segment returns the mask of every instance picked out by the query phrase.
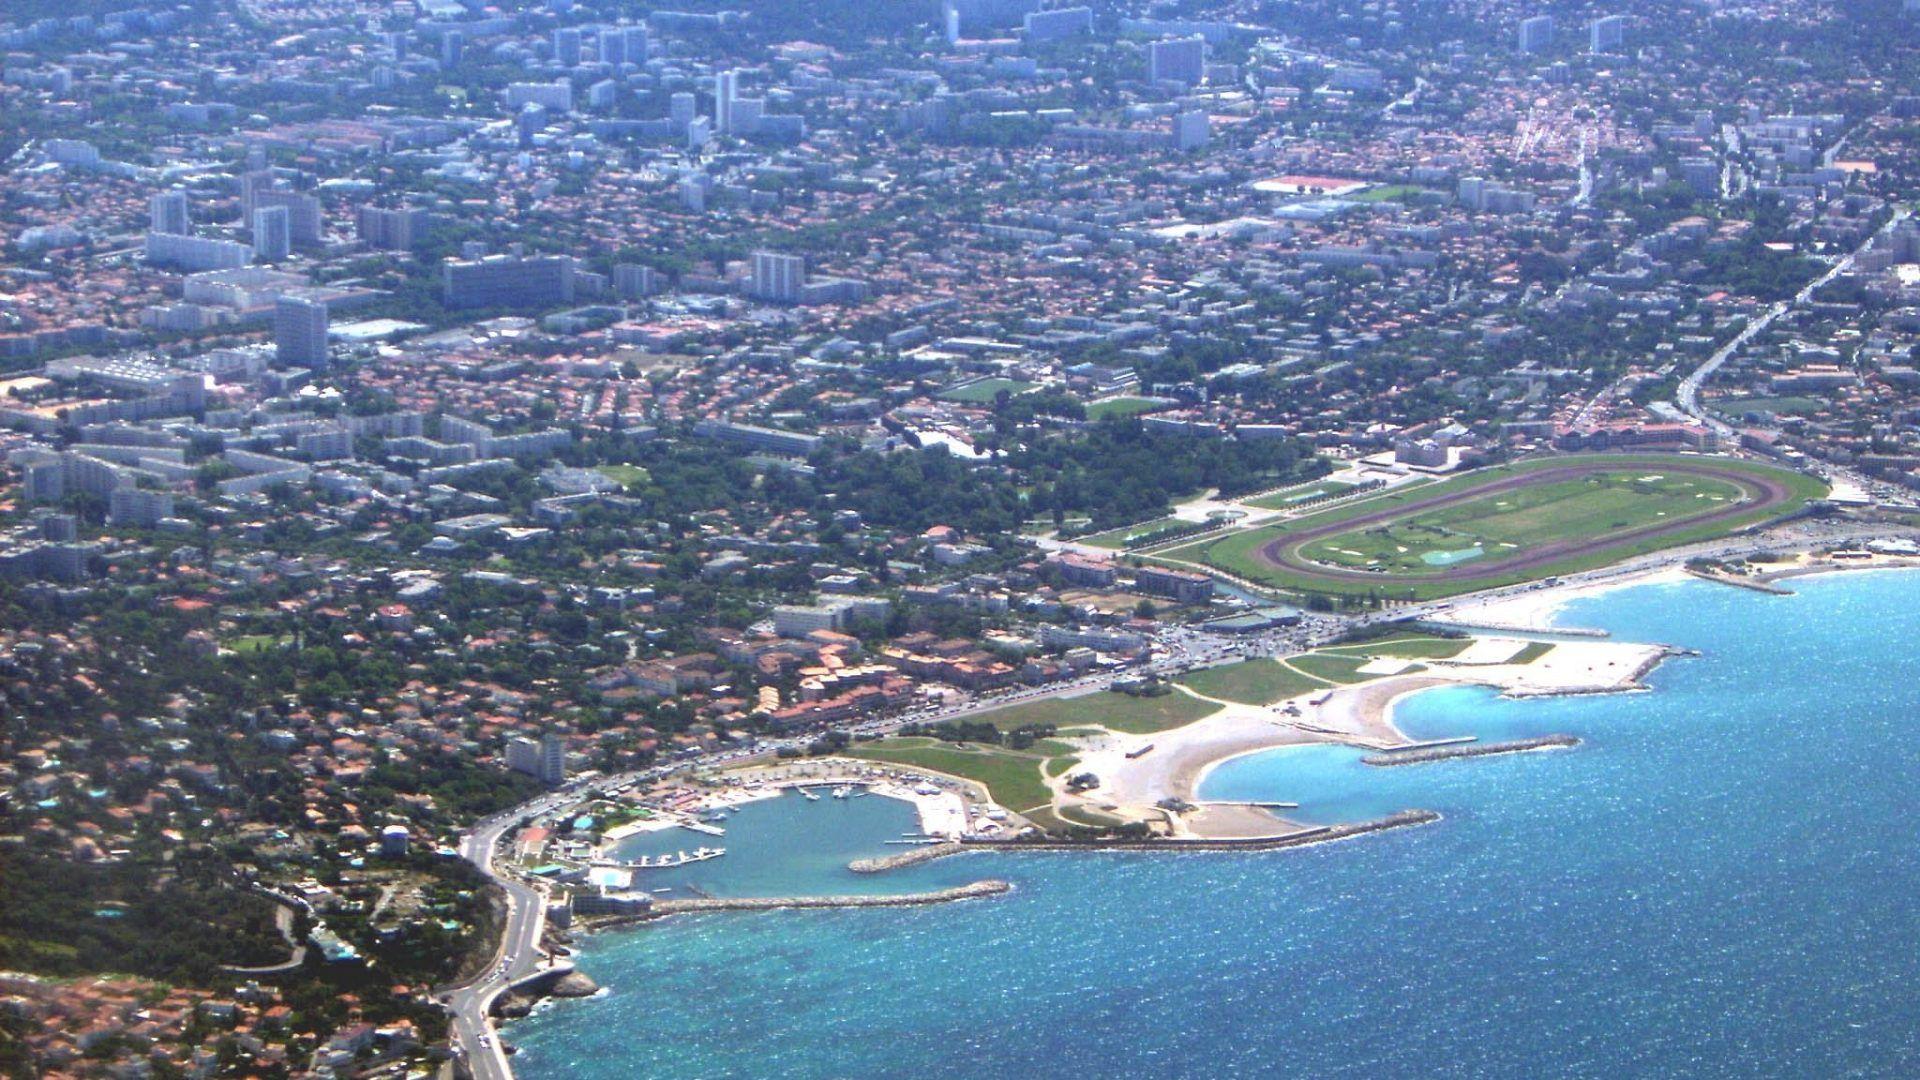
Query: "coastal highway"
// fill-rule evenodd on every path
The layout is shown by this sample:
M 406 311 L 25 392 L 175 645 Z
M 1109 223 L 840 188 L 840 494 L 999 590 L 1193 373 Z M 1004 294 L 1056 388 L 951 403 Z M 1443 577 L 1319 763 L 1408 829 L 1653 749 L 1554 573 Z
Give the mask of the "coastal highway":
M 504 890 L 507 908 L 500 948 L 495 960 L 478 979 L 451 992 L 447 1000 L 455 1042 L 477 1080 L 511 1080 L 512 1070 L 490 1017 L 491 1003 L 513 982 L 539 970 L 540 941 L 545 925 L 546 902 L 545 893 L 513 876 L 498 873 L 492 863 L 497 844 L 529 808 L 517 812 L 488 819 L 462 841 L 459 852 Z M 548 801 L 545 796 L 529 807 Z

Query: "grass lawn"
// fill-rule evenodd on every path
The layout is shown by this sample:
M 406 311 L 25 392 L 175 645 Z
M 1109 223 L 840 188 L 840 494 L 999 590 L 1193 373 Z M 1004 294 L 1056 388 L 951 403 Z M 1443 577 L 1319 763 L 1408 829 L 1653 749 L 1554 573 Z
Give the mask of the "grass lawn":
M 1470 638 L 1445 638 L 1423 635 L 1395 635 L 1370 641 L 1324 648 L 1318 651 L 1326 655 L 1381 657 L 1409 659 L 1444 659 L 1456 656 L 1471 645 Z
M 969 385 L 941 391 L 935 395 L 938 399 L 955 402 L 978 404 L 991 403 L 1002 389 L 1016 395 L 1033 388 L 1034 384 L 1022 381 L 1002 378 L 989 378 Z
M 1554 648 L 1554 644 L 1547 642 L 1531 642 L 1516 654 L 1510 662 L 1517 664 L 1530 664 L 1544 656 Z
M 1367 681 L 1373 677 L 1359 674 L 1358 669 L 1368 663 L 1368 657 L 1333 655 L 1322 653 L 1308 653 L 1287 658 L 1286 663 L 1311 676 L 1328 682 L 1347 684 Z M 1408 669 L 1408 674 L 1418 670 L 1417 667 Z
M 1085 408 L 1088 420 L 1099 420 L 1110 416 L 1127 417 L 1150 411 L 1163 406 L 1161 402 L 1141 397 L 1114 397 L 1091 403 Z
M 1347 197 L 1355 201 L 1374 203 L 1395 200 L 1403 200 L 1427 190 L 1415 185 L 1398 184 L 1377 186 Z
M 644 467 L 627 464 L 611 464 L 597 467 L 595 471 L 619 484 L 625 489 L 630 490 L 647 481 L 650 475 Z
M 1045 832 L 1054 833 L 1065 833 L 1070 831 L 1070 824 L 1055 813 L 1049 806 L 1043 809 L 1035 809 L 1024 814 L 1026 818 Z
M 987 713 L 975 718 L 987 721 L 1004 730 L 1032 724 L 1049 724 L 1060 730 L 1076 725 L 1099 725 L 1114 731 L 1132 734 L 1147 734 L 1182 726 L 1215 711 L 1216 707 L 1176 692 L 1150 697 L 1137 696 L 1111 691 L 1100 692 L 1071 698 L 1056 698 L 1026 703 Z
M 240 636 L 225 642 L 225 647 L 234 652 L 244 654 L 264 652 L 284 647 L 288 644 L 289 639 L 286 635 L 264 634 Z
M 987 788 L 994 802 L 1017 813 L 1051 804 L 1052 793 L 1042 780 L 1041 767 L 1049 760 L 1045 756 L 974 744 L 934 744 L 928 739 L 885 739 L 855 746 L 845 752 L 850 756 L 940 772 L 979 782 Z
M 1353 490 L 1357 485 L 1341 481 L 1322 481 L 1305 487 L 1285 489 L 1245 501 L 1245 505 L 1267 510 L 1287 510 L 1314 499 L 1333 497 Z
M 1081 805 L 1061 807 L 1056 816 L 1072 824 L 1097 828 L 1114 826 L 1120 824 L 1122 819 L 1096 811 Z
M 1144 536 L 1179 523 L 1179 518 L 1165 517 L 1075 538 L 1075 542 L 1115 550 L 1121 549 L 1134 537 Z
M 1209 697 L 1246 704 L 1267 705 L 1324 687 L 1328 684 L 1271 659 L 1257 658 L 1230 665 L 1198 670 L 1179 677 L 1180 684 Z
M 1303 594 L 1422 600 L 1594 569 L 1636 555 L 1721 536 L 1790 514 L 1827 491 L 1824 484 L 1812 477 L 1746 461 L 1667 454 L 1610 454 L 1543 458 L 1471 472 L 1447 480 L 1354 499 L 1306 517 L 1200 541 L 1153 555 L 1156 560 L 1204 564 L 1263 585 Z M 1363 529 L 1324 537 L 1307 546 L 1301 555 L 1349 569 L 1377 567 L 1377 577 L 1339 579 L 1267 564 L 1256 553 L 1275 540 L 1441 493 L 1466 493 L 1504 477 L 1602 457 L 1610 469 L 1598 483 L 1585 480 L 1544 481 L 1536 486 L 1465 501 Z M 1650 537 L 1621 536 L 1609 545 L 1605 537 L 1723 509 L 1732 490 L 1723 480 L 1680 472 L 1687 464 L 1780 480 L 1793 494 L 1784 504 Z M 1502 558 L 1554 539 L 1600 537 L 1602 544 L 1530 570 L 1500 571 Z M 1449 580 L 1436 578 L 1447 565 L 1485 564 L 1485 569 Z
M 1714 408 L 1727 413 L 1737 415 L 1751 411 L 1793 416 L 1810 416 L 1827 408 L 1829 404 L 1819 399 L 1802 396 L 1784 396 L 1778 397 L 1757 396 L 1721 399 L 1709 402 Z

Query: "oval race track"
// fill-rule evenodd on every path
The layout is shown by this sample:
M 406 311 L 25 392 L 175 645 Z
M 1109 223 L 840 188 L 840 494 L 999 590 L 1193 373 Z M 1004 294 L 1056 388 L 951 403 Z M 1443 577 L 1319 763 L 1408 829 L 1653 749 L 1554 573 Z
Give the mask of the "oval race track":
M 1664 473 L 1696 476 L 1734 485 L 1748 497 L 1723 509 L 1592 538 L 1574 538 L 1546 543 L 1499 561 L 1442 569 L 1430 574 L 1378 573 L 1327 566 L 1304 558 L 1300 549 L 1313 542 L 1539 484 L 1581 479 L 1646 464 L 1645 459 L 1591 457 L 1533 470 L 1458 491 L 1431 496 L 1295 532 L 1260 547 L 1254 554 L 1257 561 L 1293 574 L 1332 583 L 1413 584 L 1435 582 L 1461 584 L 1525 573 L 1570 559 L 1734 519 L 1787 503 L 1794 495 L 1784 479 L 1728 465 L 1716 465 L 1711 458 L 1677 458 L 1651 465 Z

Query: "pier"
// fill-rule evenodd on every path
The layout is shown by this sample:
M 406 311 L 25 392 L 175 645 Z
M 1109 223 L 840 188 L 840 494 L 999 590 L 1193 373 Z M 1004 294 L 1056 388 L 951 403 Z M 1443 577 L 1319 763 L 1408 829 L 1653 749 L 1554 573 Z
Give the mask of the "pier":
M 1387 751 L 1362 758 L 1362 763 L 1373 766 L 1390 767 L 1445 760 L 1569 748 L 1579 745 L 1581 740 L 1573 735 L 1558 734 L 1541 737 L 1493 743 L 1457 743 L 1450 745 Z
M 783 909 L 887 907 L 915 906 L 997 896 L 1011 891 L 1012 885 L 1005 880 L 987 879 L 956 887 L 929 892 L 887 895 L 857 895 L 801 897 L 708 897 L 689 899 L 669 899 L 656 901 L 648 912 L 616 917 L 613 922 L 642 921 L 678 914 L 729 911 L 759 911 Z

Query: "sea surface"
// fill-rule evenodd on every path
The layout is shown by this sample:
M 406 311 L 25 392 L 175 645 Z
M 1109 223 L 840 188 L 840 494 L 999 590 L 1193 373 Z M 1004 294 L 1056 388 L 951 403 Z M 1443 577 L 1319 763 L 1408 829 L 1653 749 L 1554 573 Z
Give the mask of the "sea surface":
M 1397 716 L 1417 736 L 1573 733 L 1585 741 L 1574 750 L 1374 769 L 1341 748 L 1280 750 L 1227 763 L 1210 777 L 1205 795 L 1297 801 L 1309 821 L 1357 820 L 1412 806 L 1442 811 L 1443 822 L 1313 848 L 1249 854 L 976 853 L 888 875 L 864 887 L 916 890 L 991 876 L 1015 882 L 1007 897 L 931 907 L 709 915 L 605 933 L 585 939 L 579 963 L 609 991 L 594 999 L 552 1003 L 506 1030 L 522 1080 L 695 1077 L 1814 1077 L 1920 1074 L 1920 573 L 1853 573 L 1797 581 L 1789 598 L 1698 582 L 1640 586 L 1575 603 L 1561 622 L 1703 650 L 1658 669 L 1651 693 L 1521 702 L 1451 687 L 1404 700 Z M 793 892 L 852 888 L 807 852 L 811 843 L 882 854 L 903 827 L 902 805 L 871 798 L 760 804 L 790 855 Z M 782 891 L 777 857 L 726 857 L 696 868 L 708 891 Z M 723 843 L 748 847 L 744 811 Z

